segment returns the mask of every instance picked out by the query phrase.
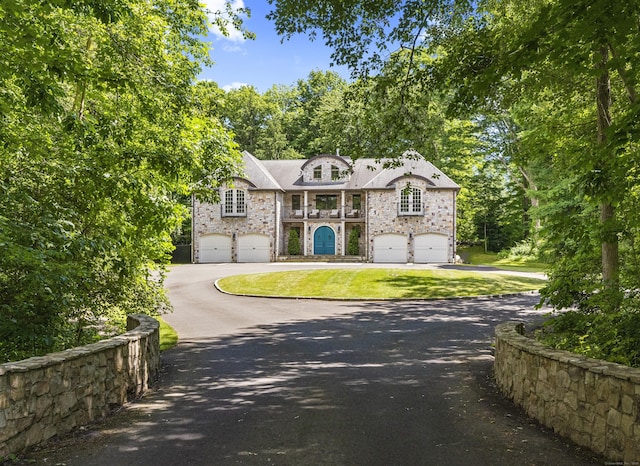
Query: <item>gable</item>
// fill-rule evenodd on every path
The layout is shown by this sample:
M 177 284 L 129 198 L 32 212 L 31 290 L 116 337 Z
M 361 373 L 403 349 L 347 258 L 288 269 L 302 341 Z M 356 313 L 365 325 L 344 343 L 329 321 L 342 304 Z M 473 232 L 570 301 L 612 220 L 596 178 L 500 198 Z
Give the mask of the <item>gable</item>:
M 380 169 L 376 176 L 365 185 L 363 189 L 387 189 L 392 188 L 398 183 L 409 178 L 413 178 L 423 180 L 427 185 L 427 187 L 434 188 L 459 190 L 459 186 L 440 170 L 431 163 L 426 160 L 418 153 L 414 151 L 406 151 L 399 160 L 393 160 L 393 167 Z M 383 165 L 384 161 L 380 164 Z
M 302 183 L 343 183 L 348 182 L 351 174 L 351 165 L 350 160 L 336 155 L 320 155 L 307 160 L 301 167 L 301 171 Z

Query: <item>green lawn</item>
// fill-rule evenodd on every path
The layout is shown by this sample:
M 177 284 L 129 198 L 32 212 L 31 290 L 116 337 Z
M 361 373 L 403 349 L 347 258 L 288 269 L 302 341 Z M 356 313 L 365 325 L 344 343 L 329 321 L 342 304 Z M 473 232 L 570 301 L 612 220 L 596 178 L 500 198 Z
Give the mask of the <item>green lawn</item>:
M 165 321 L 160 317 L 156 317 L 160 324 L 160 350 L 164 351 L 173 347 L 177 344 L 178 340 L 178 335 L 176 331 Z
M 483 246 L 472 246 L 474 247 L 459 248 L 457 252 L 465 261 L 465 263 L 472 265 L 485 265 L 507 270 L 534 272 L 545 272 L 547 265 L 543 263 L 529 260 L 503 259 L 498 259 L 498 253 L 485 252 Z
M 369 299 L 441 298 L 501 294 L 537 290 L 543 286 L 544 281 L 539 279 L 498 274 L 484 275 L 475 272 L 454 270 L 412 270 L 385 268 L 365 269 L 329 269 L 293 271 L 232 276 L 219 280 L 218 285 L 222 290 L 230 293 L 268 296 Z

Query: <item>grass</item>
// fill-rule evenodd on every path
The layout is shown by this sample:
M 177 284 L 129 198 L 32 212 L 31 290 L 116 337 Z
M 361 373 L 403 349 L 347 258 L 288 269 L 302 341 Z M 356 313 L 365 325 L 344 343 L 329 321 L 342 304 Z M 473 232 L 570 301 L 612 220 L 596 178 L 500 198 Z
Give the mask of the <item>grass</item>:
M 165 320 L 160 317 L 156 317 L 160 324 L 160 351 L 164 351 L 174 347 L 178 341 L 178 334 Z
M 530 272 L 544 272 L 548 268 L 546 264 L 540 262 L 523 259 L 522 260 L 505 258 L 503 259 L 498 259 L 498 253 L 485 252 L 483 246 L 472 246 L 474 247 L 459 248 L 457 252 L 469 265 L 485 265 L 507 270 Z
M 232 276 L 219 280 L 218 285 L 223 291 L 236 294 L 314 298 L 355 299 L 428 299 L 501 294 L 537 290 L 543 286 L 544 280 L 533 278 L 498 274 L 484 275 L 476 272 L 453 270 L 414 270 L 378 268 L 374 269 L 328 269 L 281 272 Z

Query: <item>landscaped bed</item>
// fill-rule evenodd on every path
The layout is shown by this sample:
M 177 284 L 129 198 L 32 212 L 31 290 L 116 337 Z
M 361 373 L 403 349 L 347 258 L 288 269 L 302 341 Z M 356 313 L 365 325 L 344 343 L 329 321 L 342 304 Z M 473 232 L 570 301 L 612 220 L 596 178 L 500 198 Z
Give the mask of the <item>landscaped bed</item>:
M 249 295 L 341 299 L 429 299 L 505 294 L 537 290 L 546 283 L 542 279 L 504 274 L 483 274 L 469 271 L 447 270 L 410 270 L 386 268 L 374 269 L 328 269 L 293 271 L 258 274 L 238 275 L 218 280 L 217 285 L 224 292 Z

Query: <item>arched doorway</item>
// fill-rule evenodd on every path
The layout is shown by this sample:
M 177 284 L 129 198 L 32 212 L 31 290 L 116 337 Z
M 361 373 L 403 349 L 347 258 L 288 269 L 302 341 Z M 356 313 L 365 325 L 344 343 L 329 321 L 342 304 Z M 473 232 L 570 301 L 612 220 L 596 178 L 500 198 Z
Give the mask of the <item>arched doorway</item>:
M 335 233 L 330 227 L 326 226 L 322 226 L 315 231 L 314 236 L 314 255 L 335 255 Z

